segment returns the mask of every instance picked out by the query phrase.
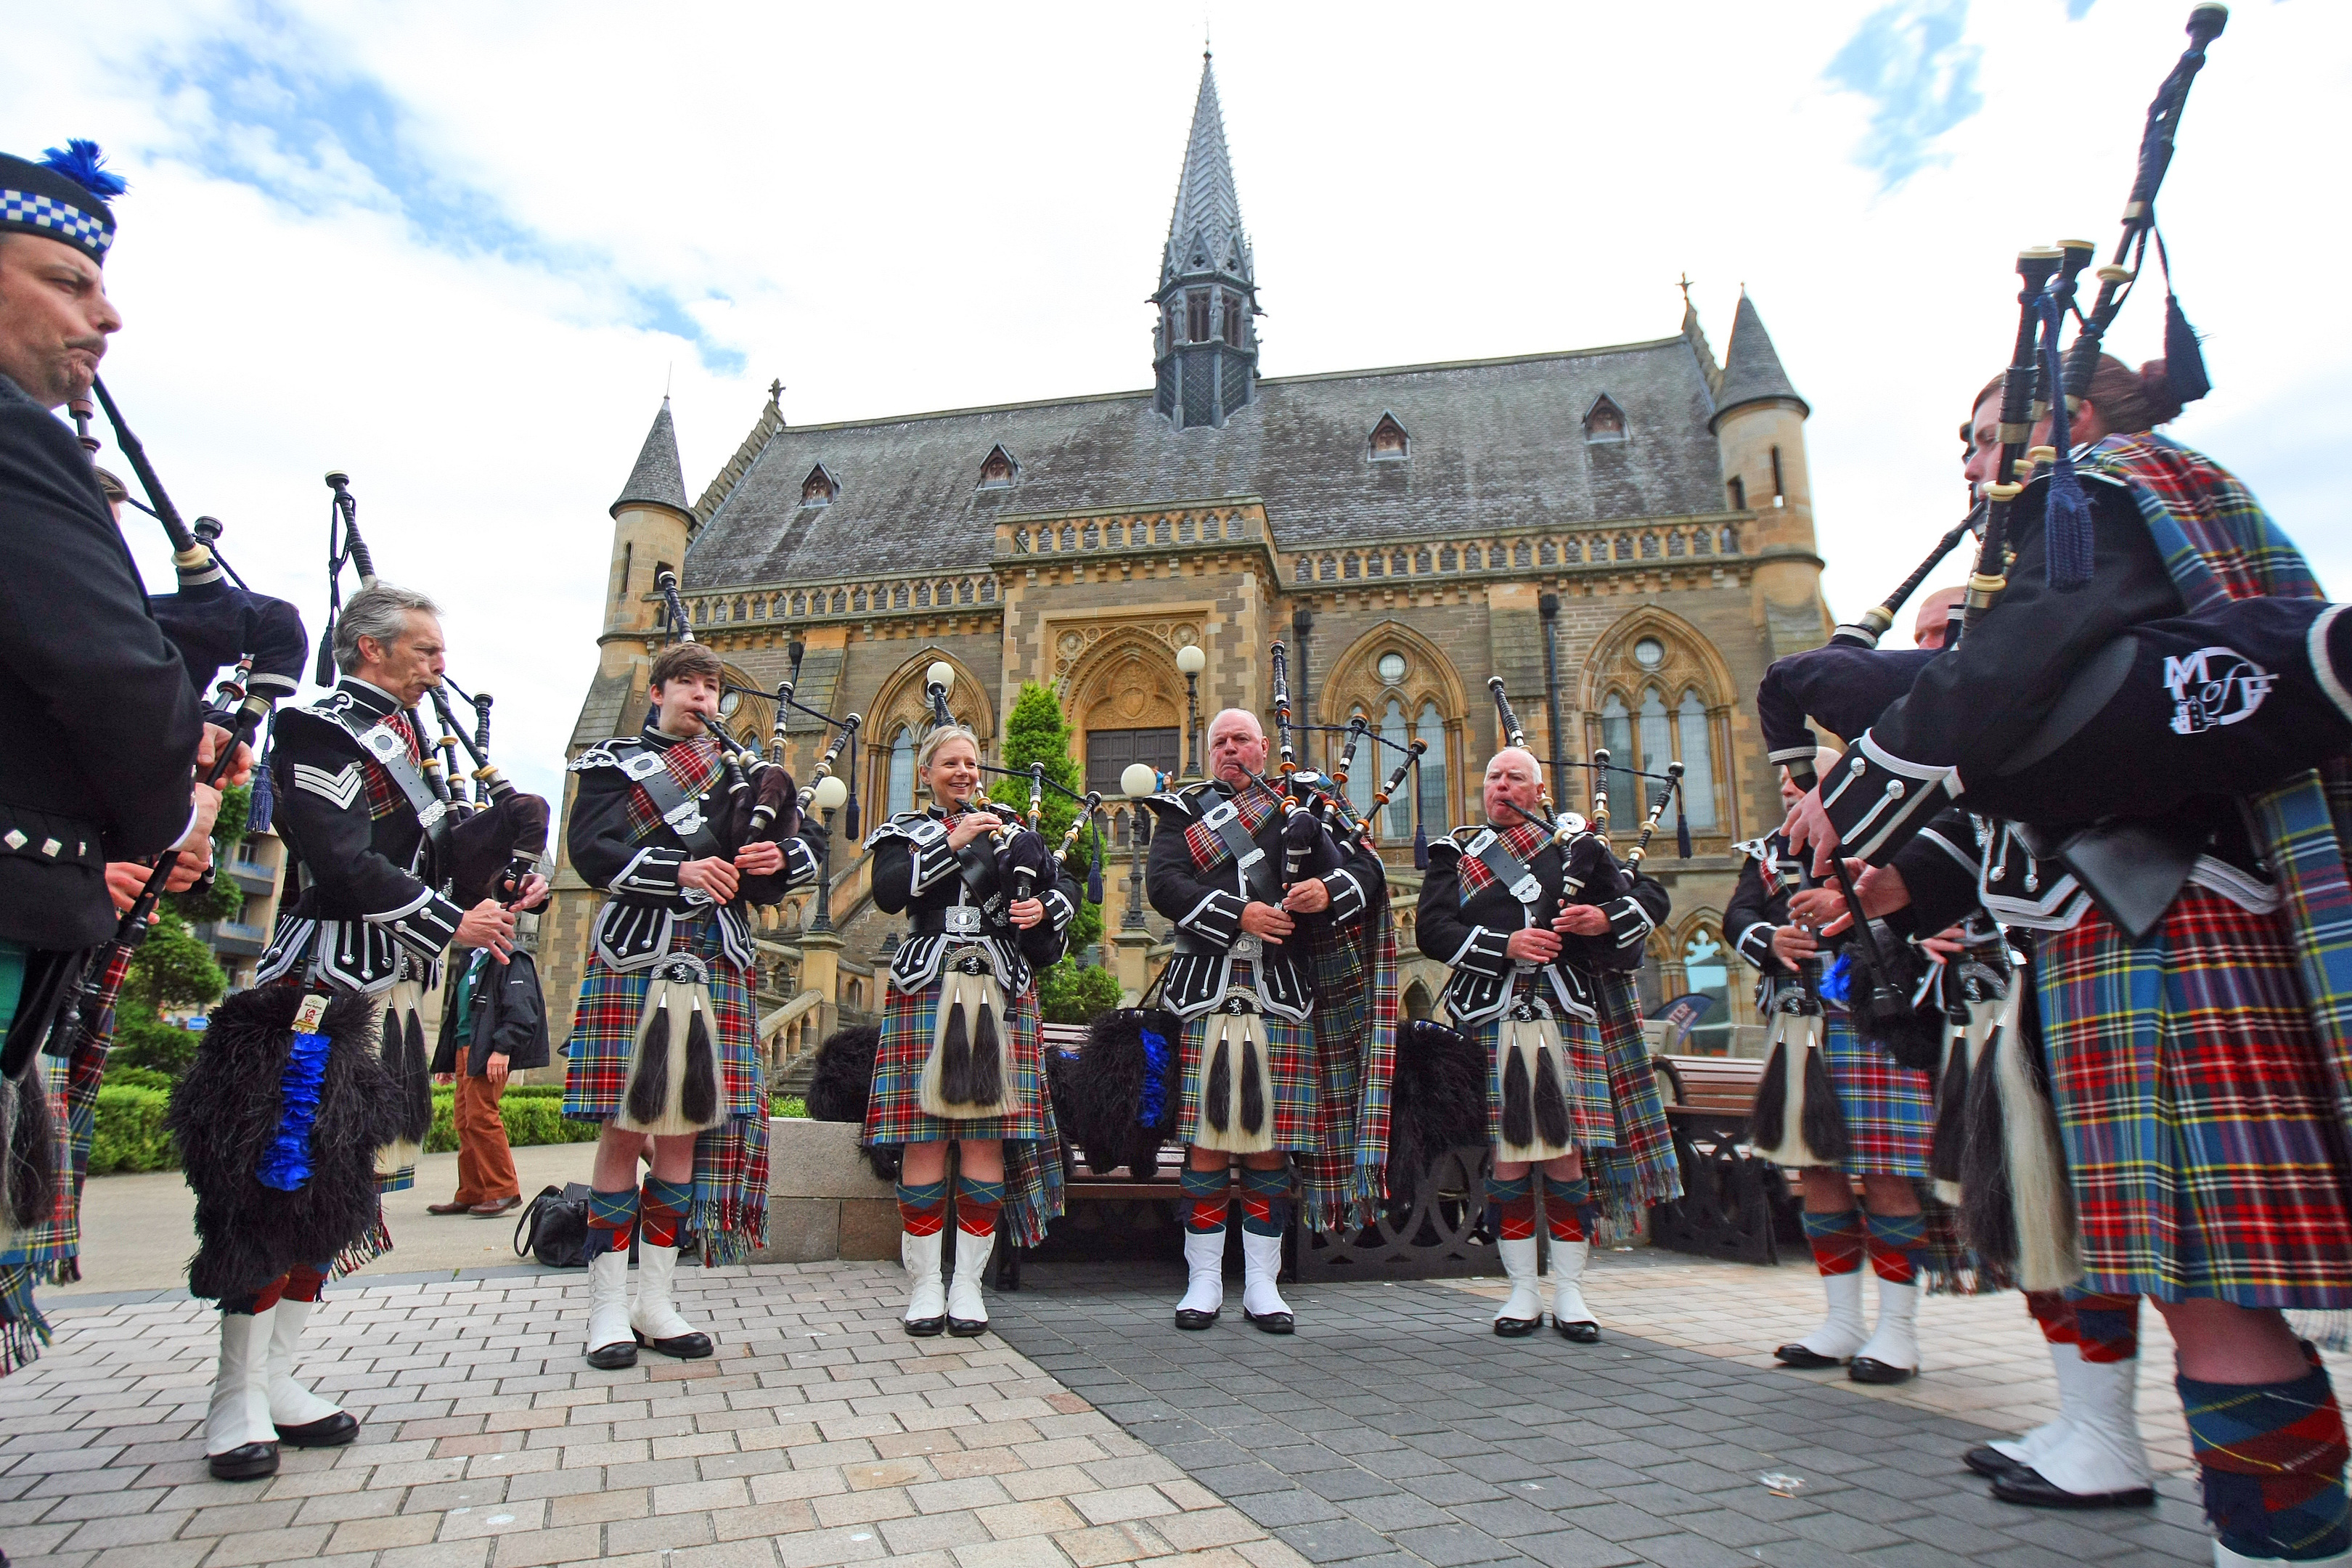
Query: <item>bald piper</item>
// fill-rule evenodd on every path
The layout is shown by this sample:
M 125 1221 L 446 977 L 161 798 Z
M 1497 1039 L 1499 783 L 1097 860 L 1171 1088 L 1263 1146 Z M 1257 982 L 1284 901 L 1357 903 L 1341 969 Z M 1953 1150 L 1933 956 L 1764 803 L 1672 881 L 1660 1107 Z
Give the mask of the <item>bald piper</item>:
M 1648 1107 L 1620 1103 L 1633 1093 L 1656 1094 L 1646 1071 L 1631 1080 L 1613 1073 L 1601 1026 L 1605 978 L 1639 967 L 1649 933 L 1667 911 L 1664 888 L 1626 871 L 1603 840 L 1575 819 L 1564 844 L 1540 820 L 1541 763 L 1526 749 L 1507 746 L 1487 763 L 1481 788 L 1486 824 L 1463 826 L 1433 842 L 1416 921 L 1421 952 L 1453 970 L 1441 1004 L 1486 1067 L 1488 1137 L 1495 1153 L 1487 1192 L 1509 1293 L 1492 1322 L 1495 1334 L 1513 1338 L 1534 1334 L 1544 1321 L 1536 1206 L 1539 1184 L 1554 1284 L 1550 1312 L 1554 1331 L 1575 1343 L 1595 1342 L 1601 1332 L 1580 1289 L 1590 1255 L 1593 1165 L 1625 1144 Z
M 1283 794 L 1265 778 L 1269 742 L 1255 714 L 1234 708 L 1216 713 L 1208 729 L 1209 779 L 1150 797 L 1157 828 L 1150 849 L 1147 892 L 1150 905 L 1173 923 L 1175 950 L 1164 973 L 1163 1005 L 1181 1019 L 1180 1134 L 1189 1147 L 1183 1173 L 1188 1287 L 1174 1313 L 1178 1329 L 1202 1331 L 1216 1322 L 1222 1307 L 1230 1167 L 1240 1161 L 1244 1319 L 1263 1332 L 1290 1334 L 1296 1323 L 1276 1286 L 1297 1175 L 1309 1229 L 1331 1229 L 1362 1195 L 1354 1186 L 1385 1146 L 1387 1075 L 1393 1016 L 1393 946 L 1381 860 L 1362 840 L 1307 808 L 1286 813 Z

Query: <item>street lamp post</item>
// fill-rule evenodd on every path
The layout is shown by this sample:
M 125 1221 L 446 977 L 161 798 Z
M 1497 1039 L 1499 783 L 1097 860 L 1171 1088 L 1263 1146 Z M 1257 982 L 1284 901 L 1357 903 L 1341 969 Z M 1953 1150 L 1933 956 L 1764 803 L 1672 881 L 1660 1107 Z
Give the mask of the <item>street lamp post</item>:
M 812 932 L 831 933 L 834 928 L 830 914 L 830 865 L 831 841 L 828 834 L 824 853 L 820 857 L 812 918 L 808 928 Z M 829 774 L 815 784 L 811 804 L 824 813 L 828 826 L 835 810 L 847 799 L 846 783 L 835 775 Z
M 1160 775 L 1147 763 L 1130 764 L 1121 774 L 1121 789 L 1130 799 L 1129 837 L 1131 864 L 1128 883 L 1128 907 L 1122 918 L 1122 930 L 1141 931 L 1147 929 L 1143 907 L 1144 872 L 1144 847 L 1147 837 L 1145 798 L 1158 791 Z
M 1185 736 L 1186 761 L 1183 776 L 1188 779 L 1201 777 L 1198 735 L 1197 689 L 1199 677 L 1205 666 L 1205 653 L 1198 644 L 1189 644 L 1176 653 L 1176 665 L 1187 679 L 1187 710 L 1188 720 Z

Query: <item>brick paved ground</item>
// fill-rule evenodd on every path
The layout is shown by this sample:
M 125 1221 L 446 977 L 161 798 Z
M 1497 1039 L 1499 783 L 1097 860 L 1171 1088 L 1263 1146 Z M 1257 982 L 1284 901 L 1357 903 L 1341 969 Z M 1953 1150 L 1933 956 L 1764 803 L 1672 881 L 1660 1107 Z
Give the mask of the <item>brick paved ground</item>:
M 1297 1568 L 1299 1557 L 995 1339 L 909 1341 L 897 1327 L 900 1279 L 895 1267 L 835 1264 L 684 1272 L 680 1300 L 722 1342 L 718 1357 L 600 1373 L 580 1360 L 585 1276 L 572 1274 L 335 1287 L 315 1317 L 300 1365 L 368 1423 L 356 1447 L 289 1455 L 273 1480 L 232 1485 L 206 1478 L 200 1433 L 215 1341 L 214 1316 L 184 1297 L 61 1311 L 57 1345 L 34 1367 L 0 1381 L 0 1539 L 12 1560 L 104 1568 L 232 1568 L 285 1561 L 363 1568 L 509 1568 L 610 1557 L 641 1568 L 805 1568 L 887 1558 L 920 1568 L 1042 1568 L 1167 1558 L 1192 1568 Z
M 887 1558 L 928 1568 L 1073 1568 L 1165 1559 L 1205 1568 L 1294 1568 L 1302 1562 L 1717 1565 L 2136 1564 L 2207 1560 L 2189 1483 L 2168 1476 L 2156 1511 L 2069 1518 L 1994 1505 L 1956 1457 L 1989 1433 L 1965 1412 L 2028 1413 L 2047 1389 L 2033 1333 L 2012 1298 L 1930 1304 L 1930 1373 L 1895 1392 L 1748 1364 L 1818 1310 L 1803 1269 L 1757 1270 L 1637 1252 L 1598 1259 L 1589 1293 L 1611 1331 L 1600 1347 L 1495 1340 L 1475 1283 L 1293 1288 L 1303 1329 L 1287 1341 L 1255 1333 L 1234 1314 L 1207 1334 L 1179 1334 L 1168 1322 L 1180 1273 L 1163 1266 L 1031 1266 L 1024 1291 L 993 1300 L 1000 1338 L 909 1342 L 897 1329 L 901 1281 L 894 1267 L 834 1264 L 684 1273 L 680 1295 L 722 1342 L 714 1360 L 597 1373 L 577 1358 L 585 1283 L 578 1273 L 363 1280 L 332 1289 L 305 1349 L 304 1368 L 369 1422 L 356 1447 L 291 1456 L 274 1481 L 236 1486 L 205 1477 L 199 1433 L 214 1343 L 211 1315 L 183 1297 L 148 1292 L 60 1310 L 58 1342 L 37 1366 L 0 1382 L 0 1544 L 16 1559 L 102 1568 L 216 1568 L 324 1559 L 356 1568 L 507 1568 L 614 1557 L 650 1568 L 798 1568 Z M 2178 1413 L 2149 1412 L 2150 1438 L 2168 1441 Z
M 2155 1510 L 2070 1517 L 1994 1503 L 1958 1456 L 1991 1433 L 1962 1419 L 1865 1396 L 1845 1382 L 1760 1368 L 1612 1331 L 1599 1346 L 1573 1346 L 1549 1333 L 1511 1342 L 1492 1336 L 1486 1302 L 1442 1283 L 1288 1289 L 1301 1328 L 1287 1340 L 1255 1332 L 1233 1311 L 1211 1331 L 1181 1334 L 1167 1325 L 1179 1279 L 1066 1266 L 1032 1270 L 1032 1288 L 992 1309 L 1005 1338 L 1035 1363 L 1311 1561 L 1391 1564 L 1542 1563 L 1574 1568 L 1650 1563 L 1688 1568 L 1762 1563 L 1794 1568 L 1852 1563 L 1905 1568 L 2209 1563 L 2210 1549 L 2189 1482 L 2167 1477 Z M 2017 1311 L 2014 1301 L 1984 1300 L 1974 1310 Z M 1719 1304 L 1737 1314 L 1742 1297 L 1724 1289 Z

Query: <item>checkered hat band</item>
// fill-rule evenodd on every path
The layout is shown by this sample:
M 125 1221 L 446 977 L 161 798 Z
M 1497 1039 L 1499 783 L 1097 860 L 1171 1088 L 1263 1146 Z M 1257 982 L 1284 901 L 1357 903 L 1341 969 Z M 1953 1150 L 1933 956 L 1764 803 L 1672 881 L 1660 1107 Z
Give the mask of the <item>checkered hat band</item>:
M 0 226 L 39 233 L 75 243 L 102 258 L 112 242 L 113 231 L 104 219 L 43 194 L 0 187 Z

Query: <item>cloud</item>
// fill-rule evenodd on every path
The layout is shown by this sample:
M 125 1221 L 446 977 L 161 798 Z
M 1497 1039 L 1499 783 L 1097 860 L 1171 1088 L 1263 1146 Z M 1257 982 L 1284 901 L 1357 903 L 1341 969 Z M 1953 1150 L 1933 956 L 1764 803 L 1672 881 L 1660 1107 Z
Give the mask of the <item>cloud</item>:
M 1853 153 L 1854 163 L 1879 174 L 1882 191 L 1898 186 L 1931 162 L 1940 161 L 1931 144 L 1978 112 L 1984 102 L 1976 84 L 1981 50 L 1962 41 L 1967 12 L 1966 0 L 1902 0 L 1870 14 L 1830 63 L 1824 79 L 1876 104 L 1866 140 Z
M 176 47 L 153 49 L 148 62 L 166 121 L 176 133 L 176 153 L 206 177 L 246 185 L 306 218 L 325 218 L 355 207 L 400 219 L 423 246 L 462 258 L 488 258 L 530 267 L 592 287 L 603 313 L 682 338 L 715 373 L 732 375 L 745 365 L 741 349 L 717 340 L 698 317 L 699 308 L 662 285 L 624 276 L 608 251 L 574 240 L 557 240 L 515 217 L 496 195 L 462 176 L 458 162 L 420 138 L 415 114 L 387 83 L 363 71 L 335 67 L 341 44 L 285 13 L 265 5 Z

